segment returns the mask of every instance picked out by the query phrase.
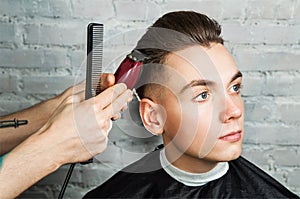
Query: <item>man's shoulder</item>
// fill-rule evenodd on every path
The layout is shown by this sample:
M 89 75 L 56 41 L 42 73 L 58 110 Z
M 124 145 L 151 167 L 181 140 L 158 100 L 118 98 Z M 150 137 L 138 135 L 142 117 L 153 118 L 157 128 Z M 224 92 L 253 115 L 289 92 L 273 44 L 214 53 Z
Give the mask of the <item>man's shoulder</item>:
M 299 198 L 280 183 L 264 171 L 254 164 L 250 162 L 250 161 L 243 157 L 240 157 L 237 159 L 229 162 L 229 170 L 226 175 L 230 178 L 231 183 L 238 187 L 240 186 L 240 190 L 243 190 L 243 192 L 252 193 L 257 197 L 261 196 L 262 197 L 278 197 Z
M 168 179 L 168 175 L 165 172 L 160 166 L 159 155 L 160 150 L 156 150 L 146 155 L 142 158 L 118 172 L 114 175 L 108 180 L 98 187 L 86 194 L 84 198 L 120 198 L 145 197 L 147 194 L 146 190 L 155 190 L 162 179 Z M 161 178 L 165 175 L 167 178 Z

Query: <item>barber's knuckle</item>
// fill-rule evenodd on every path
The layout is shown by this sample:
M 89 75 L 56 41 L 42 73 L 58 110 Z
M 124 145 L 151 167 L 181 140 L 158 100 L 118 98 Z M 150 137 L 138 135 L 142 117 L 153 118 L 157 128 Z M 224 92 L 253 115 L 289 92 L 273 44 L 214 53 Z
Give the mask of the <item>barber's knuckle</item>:
M 122 91 L 126 89 L 127 87 L 125 83 L 118 83 L 118 85 L 117 83 L 115 87 L 117 91 Z
M 68 104 L 69 103 L 73 103 L 74 99 L 74 97 L 75 96 L 71 95 L 67 97 L 66 98 L 65 103 Z

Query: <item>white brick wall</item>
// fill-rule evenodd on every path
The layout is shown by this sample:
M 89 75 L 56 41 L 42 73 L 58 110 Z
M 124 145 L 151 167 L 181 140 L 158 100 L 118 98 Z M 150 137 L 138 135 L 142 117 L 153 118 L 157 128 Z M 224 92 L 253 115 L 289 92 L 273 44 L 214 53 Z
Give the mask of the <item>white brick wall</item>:
M 5 114 L 16 111 L 48 98 L 62 91 L 68 86 L 78 80 L 77 74 L 84 73 L 84 66 L 86 39 L 86 25 L 90 22 L 100 22 L 105 24 L 105 50 L 104 64 L 116 67 L 111 60 L 118 60 L 134 47 L 136 41 L 140 36 L 145 28 L 155 21 L 158 17 L 167 12 L 177 10 L 193 10 L 205 13 L 219 21 L 223 28 L 223 35 L 226 41 L 226 45 L 233 55 L 239 67 L 244 74 L 244 82 L 243 97 L 245 102 L 246 116 L 245 127 L 246 131 L 243 154 L 292 190 L 300 194 L 300 138 L 299 133 L 300 121 L 299 117 L 300 103 L 300 0 L 191 0 L 187 1 L 177 0 L 37 0 L 30 1 L 23 0 L 0 0 L 0 114 Z M 101 183 L 134 157 L 126 157 L 132 151 L 149 151 L 159 140 L 155 139 L 141 141 L 125 134 L 115 125 L 111 134 L 110 149 L 99 157 L 104 164 L 77 165 L 69 186 L 66 192 L 66 198 L 76 198 L 81 196 L 93 187 Z M 67 170 L 66 166 L 47 177 L 21 196 L 30 198 L 52 198 L 57 196 Z M 112 67 L 106 70 L 113 72 Z M 109 159 L 113 156 L 114 160 Z

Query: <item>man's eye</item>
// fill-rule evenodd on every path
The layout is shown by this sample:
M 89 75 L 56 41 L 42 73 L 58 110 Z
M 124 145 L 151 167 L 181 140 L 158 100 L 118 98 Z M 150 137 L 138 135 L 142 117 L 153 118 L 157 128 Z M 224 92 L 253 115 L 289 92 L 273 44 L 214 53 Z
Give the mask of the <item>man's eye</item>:
M 208 91 L 205 91 L 199 94 L 199 95 L 194 98 L 194 100 L 198 102 L 205 101 L 208 97 L 209 93 L 208 95 Z
M 232 92 L 239 93 L 241 88 L 241 84 L 236 84 L 232 86 L 231 89 Z

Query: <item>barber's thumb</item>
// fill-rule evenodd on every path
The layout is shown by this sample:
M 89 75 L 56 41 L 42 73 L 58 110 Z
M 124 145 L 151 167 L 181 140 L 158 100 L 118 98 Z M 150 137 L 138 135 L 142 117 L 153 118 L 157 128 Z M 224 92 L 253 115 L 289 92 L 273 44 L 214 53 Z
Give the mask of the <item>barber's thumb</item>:
M 114 85 L 115 83 L 115 78 L 114 74 L 110 73 L 103 73 L 102 75 L 101 73 L 100 82 L 100 90 L 102 91 Z

